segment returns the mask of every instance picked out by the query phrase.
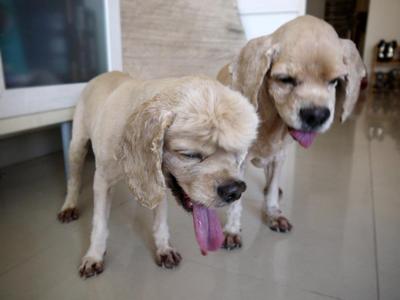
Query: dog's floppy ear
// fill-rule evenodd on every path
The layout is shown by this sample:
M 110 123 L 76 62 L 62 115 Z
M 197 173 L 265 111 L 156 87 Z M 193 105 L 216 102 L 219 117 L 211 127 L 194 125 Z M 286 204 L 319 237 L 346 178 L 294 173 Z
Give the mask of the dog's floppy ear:
M 130 117 L 124 131 L 118 156 L 120 163 L 127 178 L 128 185 L 130 190 L 138 201 L 144 206 L 151 209 L 155 208 L 165 196 L 166 185 L 164 176 L 162 172 L 162 160 L 165 130 L 172 124 L 174 117 L 174 113 L 164 108 L 160 100 L 160 96 L 156 96 L 152 100 L 142 103 Z
M 248 98 L 253 105 L 257 108 L 258 104 L 257 101 L 260 88 L 266 74 L 270 68 L 274 57 L 278 50 L 278 45 L 272 45 L 272 35 L 257 38 L 249 41 L 239 54 L 228 67 L 231 75 L 231 87 L 235 90 L 239 91 Z
M 355 45 L 351 40 L 345 39 L 341 39 L 342 46 L 344 55 L 344 63 L 347 69 L 347 74 L 340 82 L 337 92 L 337 101 L 338 105 L 342 107 L 341 111 L 337 112 L 341 114 L 340 118 L 341 122 L 344 122 L 352 112 L 358 98 L 360 90 L 360 85 L 362 80 L 366 75 L 366 70 L 365 66 Z

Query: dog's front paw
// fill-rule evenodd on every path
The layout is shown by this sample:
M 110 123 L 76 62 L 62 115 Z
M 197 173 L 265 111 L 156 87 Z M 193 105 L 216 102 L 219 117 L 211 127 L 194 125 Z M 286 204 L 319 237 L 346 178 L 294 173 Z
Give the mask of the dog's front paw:
M 68 223 L 72 221 L 77 220 L 79 217 L 79 212 L 78 208 L 74 207 L 70 207 L 72 208 L 67 208 L 59 212 L 57 216 L 58 220 L 63 223 Z
M 180 263 L 182 259 L 182 256 L 176 250 L 172 249 L 166 249 L 168 250 L 161 251 L 157 251 L 156 258 L 156 262 L 158 266 L 168 268 L 166 269 L 171 269 L 177 267 Z
M 283 233 L 286 233 L 291 231 L 293 227 L 292 225 L 286 217 L 282 216 L 267 216 L 267 224 L 272 231 Z
M 79 272 L 80 276 L 84 278 L 88 278 L 101 273 L 104 271 L 104 264 L 103 260 L 98 260 L 91 257 L 87 257 L 85 256 L 82 260 L 82 262 L 79 268 Z
M 222 247 L 227 250 L 232 250 L 237 249 L 242 247 L 242 245 L 241 236 L 238 234 L 228 233 L 226 232 L 225 234 L 225 238 Z

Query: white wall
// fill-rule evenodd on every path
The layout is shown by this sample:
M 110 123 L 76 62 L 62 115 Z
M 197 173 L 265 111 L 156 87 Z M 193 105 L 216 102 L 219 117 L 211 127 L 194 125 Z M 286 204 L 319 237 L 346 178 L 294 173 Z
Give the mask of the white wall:
M 369 70 L 370 70 L 371 62 L 373 58 L 375 45 L 379 42 L 380 39 L 391 40 L 395 39 L 400 42 L 400 0 L 370 0 L 370 4 L 367 25 L 366 41 L 364 51 L 364 60 Z
M 272 0 L 237 0 L 239 13 L 241 20 L 247 39 L 251 39 L 260 36 L 270 34 L 283 24 L 305 13 L 306 0 L 278 0 L 280 1 Z

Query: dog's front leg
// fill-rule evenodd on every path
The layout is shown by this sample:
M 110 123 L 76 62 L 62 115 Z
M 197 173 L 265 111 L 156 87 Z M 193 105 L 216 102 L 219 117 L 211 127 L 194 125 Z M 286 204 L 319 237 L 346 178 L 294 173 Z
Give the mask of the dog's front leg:
M 271 230 L 281 232 L 287 232 L 291 230 L 292 226 L 287 218 L 283 216 L 280 209 L 279 198 L 280 194 L 279 189 L 279 179 L 280 175 L 283 165 L 284 160 L 281 157 L 270 162 L 264 169 L 265 174 L 266 178 L 265 197 L 265 210 L 267 217 L 268 226 L 269 226 Z
M 93 187 L 94 191 L 94 206 L 92 230 L 90 244 L 90 246 L 86 254 L 83 258 L 79 270 L 81 277 L 87 278 L 102 272 L 104 268 L 103 258 L 106 250 L 106 242 L 108 235 L 108 221 L 111 203 L 111 188 L 103 176 L 101 175 L 99 170 L 96 170 L 95 174 Z
M 158 206 L 154 209 L 154 213 L 153 234 L 155 242 L 156 248 L 156 262 L 159 266 L 164 267 L 170 269 L 178 266 L 182 258 L 180 254 L 174 249 L 170 246 L 169 239 L 169 228 L 167 222 L 167 198 L 165 197 Z
M 240 237 L 241 225 L 241 219 L 242 207 L 241 198 L 230 205 L 229 209 L 227 211 L 227 221 L 224 227 L 225 241 L 224 239 L 223 247 L 228 250 L 231 250 L 242 247 L 241 236 Z

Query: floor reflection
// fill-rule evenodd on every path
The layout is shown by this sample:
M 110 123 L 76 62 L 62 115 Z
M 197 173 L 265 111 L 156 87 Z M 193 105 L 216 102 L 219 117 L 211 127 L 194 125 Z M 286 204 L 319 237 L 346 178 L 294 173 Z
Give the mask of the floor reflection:
M 367 121 L 367 135 L 369 140 L 383 141 L 386 137 L 390 137 L 396 141 L 397 149 L 400 150 L 400 93 L 375 93 L 368 96 L 366 117 Z

